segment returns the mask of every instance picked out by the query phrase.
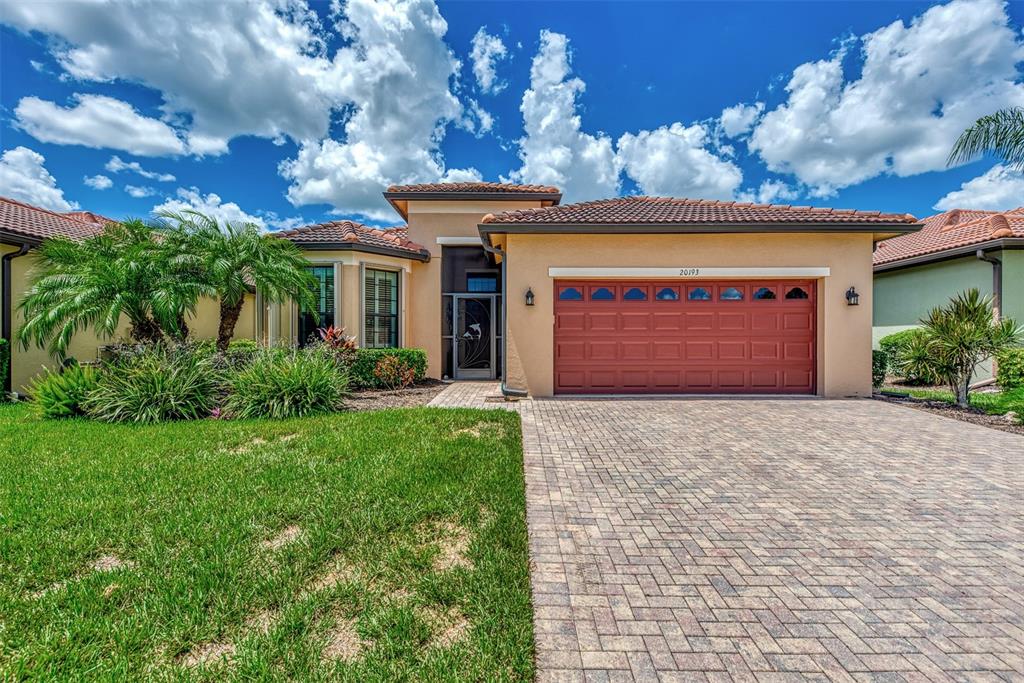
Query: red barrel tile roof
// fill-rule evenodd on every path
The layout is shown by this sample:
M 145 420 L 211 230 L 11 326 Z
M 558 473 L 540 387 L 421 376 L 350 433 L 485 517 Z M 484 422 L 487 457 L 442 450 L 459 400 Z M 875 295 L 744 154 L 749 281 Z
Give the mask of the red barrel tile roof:
M 1024 206 L 1004 212 L 964 209 L 955 209 L 931 216 L 923 221 L 924 227 L 918 232 L 888 239 L 879 243 L 874 254 L 874 265 L 878 266 L 934 254 L 938 255 L 946 251 L 1004 238 L 1024 238 Z
M 32 242 L 38 242 L 48 238 L 60 236 L 75 239 L 83 239 L 101 232 L 104 224 L 99 222 L 81 220 L 75 215 L 85 212 L 74 212 L 63 214 L 27 204 L 10 198 L 0 197 L 0 233 L 7 233 L 17 238 L 25 238 Z
M 406 227 L 374 228 L 349 220 L 341 220 L 322 223 L 279 232 L 278 235 L 287 239 L 300 246 L 309 245 L 350 245 L 352 249 L 360 245 L 393 251 L 400 255 L 406 253 L 410 255 L 421 256 L 428 253 L 423 246 L 409 240 Z
M 560 194 L 560 190 L 552 186 L 516 184 L 492 182 L 451 182 L 447 183 L 431 183 L 400 185 L 392 185 L 387 189 L 387 193 L 451 193 L 455 194 L 468 193 L 497 193 L 520 194 Z
M 666 197 L 630 196 L 541 208 L 516 210 L 485 216 L 482 222 L 488 224 L 587 225 L 702 224 L 815 223 L 842 224 L 915 224 L 918 220 L 910 214 L 886 214 L 880 212 L 784 205 L 744 203 L 739 202 Z

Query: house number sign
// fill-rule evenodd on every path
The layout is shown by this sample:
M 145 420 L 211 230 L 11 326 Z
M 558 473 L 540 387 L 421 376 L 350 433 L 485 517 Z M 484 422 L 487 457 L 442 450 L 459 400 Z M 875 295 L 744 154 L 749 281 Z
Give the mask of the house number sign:
M 700 269 L 695 267 L 684 267 L 679 270 L 679 276 L 684 277 L 695 277 L 700 275 Z

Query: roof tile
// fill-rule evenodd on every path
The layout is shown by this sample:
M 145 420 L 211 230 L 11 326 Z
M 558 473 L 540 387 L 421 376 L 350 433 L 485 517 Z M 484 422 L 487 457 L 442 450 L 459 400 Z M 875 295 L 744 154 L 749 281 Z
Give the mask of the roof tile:
M 299 246 L 308 245 L 346 243 L 356 243 L 373 247 L 408 253 L 412 255 L 421 255 L 428 252 L 424 247 L 408 239 L 407 228 L 403 226 L 387 228 L 374 228 L 349 220 L 341 220 L 322 223 L 279 232 L 280 236 L 288 239 Z
M 68 214 L 62 214 L 21 202 L 10 198 L 0 197 L 0 232 L 6 232 L 19 237 L 27 238 L 33 242 L 60 236 L 75 239 L 83 239 L 101 232 L 105 223 L 79 219 L 78 215 L 90 212 L 72 212 Z
M 518 184 L 490 182 L 455 182 L 453 183 L 431 183 L 400 185 L 393 185 L 388 188 L 387 193 L 498 193 L 521 194 L 560 194 L 560 190 L 553 186 Z
M 875 266 L 892 263 L 982 243 L 996 239 L 1011 237 L 1024 238 L 1024 206 L 1004 212 L 967 209 L 953 209 L 927 218 L 923 221 L 924 227 L 918 232 L 884 240 L 877 245 L 873 259 Z
M 631 196 L 548 207 L 516 210 L 485 216 L 482 222 L 488 224 L 521 224 L 554 225 L 577 224 L 585 225 L 606 224 L 642 225 L 647 224 L 697 224 L 716 223 L 739 224 L 764 223 L 843 223 L 914 224 L 918 219 L 908 214 L 884 214 L 878 211 L 863 211 L 802 206 L 742 203 L 729 201 L 706 200 L 666 197 Z

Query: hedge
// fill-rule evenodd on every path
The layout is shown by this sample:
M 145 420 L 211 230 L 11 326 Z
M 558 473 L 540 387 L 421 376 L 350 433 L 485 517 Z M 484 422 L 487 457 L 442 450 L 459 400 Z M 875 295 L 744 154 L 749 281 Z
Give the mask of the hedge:
M 6 380 L 10 364 L 10 349 L 7 340 L 0 338 L 0 381 Z M 0 402 L 7 400 L 7 395 L 2 386 L 0 386 Z
M 885 351 L 879 350 L 873 350 L 872 355 L 872 382 L 873 388 L 877 389 L 881 387 L 885 380 L 887 372 L 888 360 L 888 355 Z
M 1024 347 L 1015 347 L 1003 351 L 997 355 L 997 366 L 996 379 L 999 386 L 1004 389 L 1010 389 L 1024 386 Z
M 425 350 L 414 348 L 386 348 L 382 349 L 360 348 L 356 352 L 354 361 L 349 371 L 350 384 L 355 388 L 364 388 L 373 389 L 384 388 L 374 373 L 378 363 L 382 359 L 389 356 L 394 356 L 411 367 L 414 372 L 415 381 L 420 382 L 426 377 L 427 359 Z

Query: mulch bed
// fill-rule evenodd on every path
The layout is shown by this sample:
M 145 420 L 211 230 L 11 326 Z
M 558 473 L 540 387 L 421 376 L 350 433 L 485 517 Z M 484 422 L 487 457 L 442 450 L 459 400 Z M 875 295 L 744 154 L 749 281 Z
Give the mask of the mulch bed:
M 942 401 L 909 397 L 893 396 L 875 393 L 873 398 L 891 403 L 895 403 L 916 409 L 938 414 L 950 418 L 1024 436 L 1024 425 L 1008 421 L 1003 415 L 991 415 L 974 408 L 965 409 Z
M 392 391 L 382 390 L 363 390 L 353 391 L 346 401 L 346 408 L 353 411 L 367 411 L 394 408 L 419 407 L 428 404 L 433 398 L 447 387 L 450 383 L 428 379 L 406 389 Z

